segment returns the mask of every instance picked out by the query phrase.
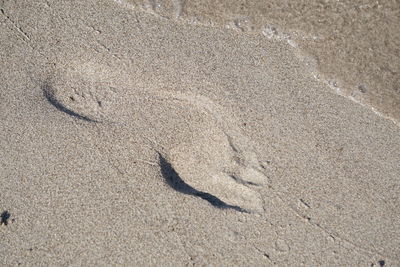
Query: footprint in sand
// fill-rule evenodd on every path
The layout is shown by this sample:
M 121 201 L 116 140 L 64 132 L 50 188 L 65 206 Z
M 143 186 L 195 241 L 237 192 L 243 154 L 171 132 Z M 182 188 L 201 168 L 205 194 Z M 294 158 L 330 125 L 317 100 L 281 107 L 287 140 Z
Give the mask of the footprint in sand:
M 232 209 L 243 212 L 262 212 L 264 207 L 256 187 L 266 184 L 267 180 L 248 139 L 241 133 L 235 122 L 222 107 L 203 96 L 167 90 L 160 91 L 132 90 L 115 89 L 119 87 L 112 83 L 112 72 L 106 71 L 96 65 L 83 64 L 54 72 L 53 79 L 49 79 L 42 87 L 45 98 L 57 109 L 75 118 L 90 122 L 114 123 L 140 132 L 150 143 L 159 154 L 160 171 L 166 183 L 178 192 L 198 197 L 221 209 Z M 141 126 L 139 130 L 131 125 L 132 121 Z
M 267 179 L 259 162 L 256 155 L 251 149 L 250 143 L 245 136 L 240 133 L 240 129 L 235 127 L 235 123 L 222 108 L 205 97 L 186 93 L 162 91 L 158 93 L 159 97 L 175 101 L 174 106 L 180 105 L 185 110 L 197 111 L 198 115 L 203 119 L 202 125 L 197 126 L 194 130 L 193 138 L 186 142 L 182 142 L 168 149 L 166 155 L 160 155 L 160 165 L 170 169 L 165 173 L 173 173 L 170 175 L 164 174 L 164 178 L 179 182 L 179 178 L 199 192 L 189 190 L 188 194 L 199 196 L 219 208 L 232 208 L 236 210 L 251 212 L 263 212 L 263 204 L 260 196 L 256 189 L 267 183 Z M 210 194 L 214 199 L 204 193 Z
M 55 107 L 59 110 L 73 117 L 89 122 L 101 122 L 110 121 L 109 115 L 118 107 L 117 90 L 109 84 L 109 80 L 116 74 L 109 72 L 106 68 L 93 64 L 72 64 L 54 71 L 42 84 L 41 88 L 46 99 Z

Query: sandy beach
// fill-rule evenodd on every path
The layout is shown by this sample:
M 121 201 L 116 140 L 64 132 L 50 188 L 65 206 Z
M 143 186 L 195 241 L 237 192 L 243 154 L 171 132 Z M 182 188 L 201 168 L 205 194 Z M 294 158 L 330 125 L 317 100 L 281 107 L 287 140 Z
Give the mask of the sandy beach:
M 397 2 L 374 5 L 372 2 L 351 4 L 346 1 L 340 9 L 334 4 L 304 6 L 303 1 L 296 1 L 298 6 L 283 6 L 273 0 L 262 10 L 262 1 L 0 1 L 0 266 L 64 266 L 125 265 L 127 266 L 398 266 L 400 261 L 400 95 L 398 90 L 399 61 L 397 21 L 393 22 L 400 9 Z M 355 10 L 365 10 L 360 17 L 349 12 Z M 352 24 L 340 19 L 354 16 Z M 294 12 L 302 4 L 307 12 Z M 331 36 L 332 28 L 341 29 Z M 376 47 L 373 54 L 367 44 Z M 374 25 L 372 29 L 358 25 Z

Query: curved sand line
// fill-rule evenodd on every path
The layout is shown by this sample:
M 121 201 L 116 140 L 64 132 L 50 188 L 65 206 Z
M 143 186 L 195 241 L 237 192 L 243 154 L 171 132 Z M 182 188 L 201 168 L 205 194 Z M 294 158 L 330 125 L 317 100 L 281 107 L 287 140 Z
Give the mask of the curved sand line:
M 159 157 L 161 172 L 167 184 L 172 188 L 181 193 L 198 197 L 203 199 L 207 201 L 215 207 L 222 209 L 232 209 L 241 212 L 249 212 L 245 210 L 238 206 L 230 205 L 224 202 L 218 198 L 206 192 L 203 192 L 196 189 L 185 183 L 179 175 L 174 169 L 168 161 L 159 153 Z
M 109 122 L 112 120 L 106 115 L 111 114 L 116 105 L 117 97 L 115 89 L 107 83 L 109 78 L 111 81 L 115 73 L 110 71 L 102 65 L 90 63 L 70 62 L 59 67 L 51 72 L 40 85 L 46 100 L 60 111 L 75 118 L 90 122 Z
M 57 99 L 57 97 L 54 93 L 54 91 L 52 87 L 48 84 L 44 84 L 42 87 L 43 94 L 50 104 L 51 104 L 57 109 L 60 111 L 65 113 L 71 116 L 88 122 L 100 122 L 98 121 L 90 118 L 84 115 L 79 114 L 75 112 L 67 107 Z

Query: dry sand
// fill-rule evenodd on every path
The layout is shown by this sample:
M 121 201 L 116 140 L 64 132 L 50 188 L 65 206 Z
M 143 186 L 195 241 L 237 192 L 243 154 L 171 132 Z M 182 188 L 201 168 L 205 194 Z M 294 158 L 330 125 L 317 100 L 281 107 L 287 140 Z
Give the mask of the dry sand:
M 400 128 L 393 121 L 378 115 L 370 108 L 339 95 L 323 81 L 316 79 L 307 57 L 302 56 L 290 43 L 230 29 L 192 24 L 176 18 L 182 11 L 174 9 L 175 19 L 154 14 L 127 1 L 3 1 L 0 6 L 0 75 L 1 79 L 0 180 L 0 265 L 156 265 L 179 266 L 186 265 L 251 266 L 276 265 L 395 266 L 400 260 L 399 186 L 400 182 Z

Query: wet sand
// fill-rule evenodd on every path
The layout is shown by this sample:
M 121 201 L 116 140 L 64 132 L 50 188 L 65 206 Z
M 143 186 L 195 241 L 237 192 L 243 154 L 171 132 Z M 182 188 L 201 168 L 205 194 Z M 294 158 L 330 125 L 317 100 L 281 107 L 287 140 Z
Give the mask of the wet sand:
M 223 265 L 331 265 L 394 266 L 399 260 L 399 193 L 400 129 L 397 125 L 372 110 L 340 95 L 316 75 L 312 62 L 289 42 L 229 28 L 180 20 L 184 13 L 194 9 L 206 16 L 207 12 L 173 1 L 161 16 L 153 2 L 142 4 L 117 1 L 19 2 L 5 1 L 1 5 L 0 56 L 1 98 L 0 161 L 1 265 Z
M 328 84 L 335 92 L 356 102 L 371 108 L 378 114 L 399 123 L 400 117 L 400 53 L 398 48 L 400 44 L 400 19 L 400 4 L 396 1 L 350 1 L 323 1 L 312 3 L 308 1 L 257 1 L 186 1 L 182 0 L 168 1 L 159 1 L 123 0 L 127 5 L 146 10 L 162 17 L 180 21 L 184 23 L 207 25 L 213 27 L 228 28 L 250 34 L 260 34 L 270 39 L 289 43 L 300 57 L 307 62 L 318 79 Z

